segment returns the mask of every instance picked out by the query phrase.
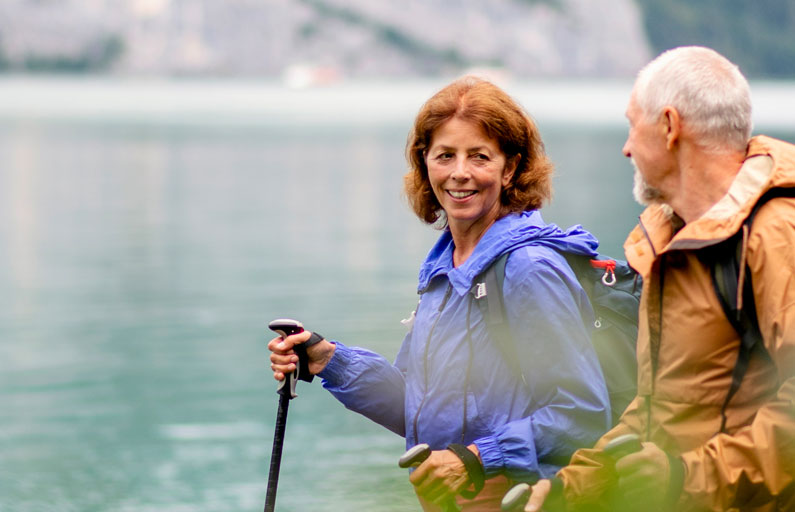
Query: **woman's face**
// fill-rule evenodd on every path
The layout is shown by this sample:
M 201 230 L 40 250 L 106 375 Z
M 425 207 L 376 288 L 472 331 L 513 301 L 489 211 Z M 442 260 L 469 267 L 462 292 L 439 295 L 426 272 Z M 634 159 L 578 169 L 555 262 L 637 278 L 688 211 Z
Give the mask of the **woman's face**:
M 500 149 L 497 141 L 487 136 L 478 124 L 454 117 L 437 128 L 432 134 L 430 146 L 425 155 L 430 184 L 438 201 L 445 212 L 451 229 L 454 234 L 459 230 L 480 229 L 481 234 L 499 217 L 501 191 L 510 181 L 516 166 L 516 158 L 506 167 L 506 157 Z

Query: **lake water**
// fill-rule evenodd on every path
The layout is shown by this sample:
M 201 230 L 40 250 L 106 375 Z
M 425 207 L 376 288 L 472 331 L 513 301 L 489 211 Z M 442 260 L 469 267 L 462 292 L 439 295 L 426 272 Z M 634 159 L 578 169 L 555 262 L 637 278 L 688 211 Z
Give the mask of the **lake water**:
M 106 80 L 35 80 L 11 77 L 0 82 L 0 511 L 100 511 L 217 512 L 262 510 L 277 402 L 267 354 L 268 320 L 293 316 L 328 337 L 394 357 L 405 332 L 399 321 L 414 308 L 417 268 L 438 233 L 412 217 L 400 194 L 406 132 L 417 108 L 441 83 L 345 85 L 328 89 L 290 91 L 272 84 L 171 82 L 116 83 Z M 555 201 L 545 211 L 546 220 L 565 226 L 580 222 L 600 238 L 603 252 L 616 255 L 641 209 L 631 201 L 631 165 L 619 154 L 626 132 L 622 116 L 628 84 L 579 84 L 507 86 L 538 119 L 548 151 L 557 166 Z M 277 503 L 279 511 L 404 511 L 418 508 L 406 475 L 395 463 L 404 450 L 404 440 L 341 407 L 318 383 L 299 383 L 299 397 L 291 403 Z M 772 108 L 795 98 L 793 84 L 761 84 L 759 130 L 794 141 L 793 108 Z

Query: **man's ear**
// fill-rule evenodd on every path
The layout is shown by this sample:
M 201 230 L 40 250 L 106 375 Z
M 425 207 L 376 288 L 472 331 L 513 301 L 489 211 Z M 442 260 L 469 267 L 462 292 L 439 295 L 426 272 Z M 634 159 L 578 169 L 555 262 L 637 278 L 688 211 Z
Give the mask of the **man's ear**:
M 678 142 L 681 131 L 681 118 L 679 112 L 673 107 L 671 105 L 664 107 L 661 116 L 661 120 L 666 141 L 666 148 L 669 150 L 673 149 Z

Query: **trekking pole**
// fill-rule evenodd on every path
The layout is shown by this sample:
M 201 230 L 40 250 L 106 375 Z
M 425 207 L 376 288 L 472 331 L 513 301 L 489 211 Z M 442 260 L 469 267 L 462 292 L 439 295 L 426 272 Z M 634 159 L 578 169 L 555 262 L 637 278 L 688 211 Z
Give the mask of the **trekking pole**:
M 296 383 L 297 379 L 312 381 L 308 369 L 308 361 L 306 350 L 308 346 L 320 341 L 322 337 L 313 333 L 309 341 L 302 344 L 295 345 L 293 349 L 299 358 L 299 362 L 296 366 L 296 370 L 286 375 L 277 388 L 277 394 L 279 394 L 279 402 L 270 464 L 266 498 L 264 512 L 274 512 L 276 493 L 278 482 L 288 409 L 290 400 L 296 397 Z M 284 338 L 304 331 L 303 326 L 299 321 L 288 319 L 278 319 L 269 323 L 269 328 Z
M 504 496 L 501 502 L 501 511 L 506 512 L 517 512 L 523 509 L 531 494 L 531 486 L 527 483 L 519 483 L 511 488 Z
M 619 436 L 607 443 L 603 449 L 603 452 L 610 456 L 615 461 L 625 456 L 639 451 L 643 448 L 639 438 L 636 434 L 624 434 L 626 435 Z
M 404 468 L 417 467 L 429 457 L 431 453 L 430 446 L 426 443 L 420 443 L 407 450 L 400 458 L 398 462 L 399 467 Z M 444 502 L 441 506 L 443 512 L 459 512 L 460 510 L 453 497 L 450 498 L 450 499 Z
M 642 445 L 638 436 L 634 434 L 627 434 L 615 438 L 606 444 L 602 451 L 611 457 L 615 461 L 625 456 L 642 450 Z M 526 504 L 532 493 L 532 488 L 530 484 L 526 483 L 519 483 L 511 488 L 504 496 L 501 502 L 501 510 L 504 512 L 517 512 L 522 510 Z

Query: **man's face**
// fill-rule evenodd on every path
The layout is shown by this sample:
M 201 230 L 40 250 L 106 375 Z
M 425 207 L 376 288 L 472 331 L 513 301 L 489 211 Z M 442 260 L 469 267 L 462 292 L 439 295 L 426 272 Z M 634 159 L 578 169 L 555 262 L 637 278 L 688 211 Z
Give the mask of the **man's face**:
M 633 92 L 626 111 L 626 116 L 629 122 L 629 130 L 628 137 L 622 150 L 623 154 L 630 158 L 635 169 L 633 193 L 636 200 L 643 205 L 665 202 L 665 195 L 661 187 L 668 172 L 667 163 L 670 157 L 665 148 L 665 132 L 664 125 L 657 119 L 647 119 L 638 106 Z

